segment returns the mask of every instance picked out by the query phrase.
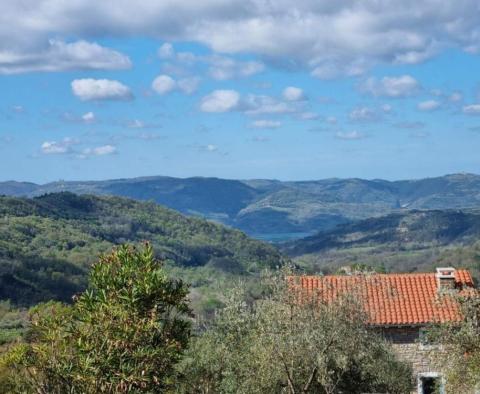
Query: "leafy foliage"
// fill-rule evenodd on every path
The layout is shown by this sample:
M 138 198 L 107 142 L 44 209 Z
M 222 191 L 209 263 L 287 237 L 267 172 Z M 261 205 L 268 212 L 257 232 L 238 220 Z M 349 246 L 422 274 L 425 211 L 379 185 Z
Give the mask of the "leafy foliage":
M 366 327 L 363 313 L 350 298 L 327 304 L 318 300 L 302 303 L 287 289 L 283 278 L 275 277 L 267 280 L 265 297 L 250 304 L 245 303 L 241 288 L 232 293 L 224 308 L 210 326 L 195 338 L 181 367 L 184 376 L 183 385 L 177 391 L 187 393 L 208 393 L 212 392 L 227 393 L 333 393 L 346 392 L 350 393 L 377 392 L 404 393 L 409 391 L 411 384 L 411 371 L 408 366 L 397 360 L 386 344 Z
M 273 267 L 283 264 L 283 259 L 277 250 L 267 244 L 250 239 L 243 233 L 197 218 L 188 218 L 174 211 L 161 207 L 154 203 L 140 202 L 118 197 L 79 196 L 71 193 L 57 193 L 32 199 L 0 197 L 0 299 L 9 299 L 16 305 L 30 305 L 51 299 L 69 302 L 72 295 L 85 288 L 88 269 L 98 255 L 109 250 L 114 246 L 127 242 L 151 241 L 159 258 L 167 260 L 169 269 L 181 275 L 183 271 L 196 271 L 199 277 L 210 277 L 209 282 L 201 285 L 207 288 L 212 280 L 211 271 L 216 272 L 220 278 L 257 272 L 266 267 Z
M 437 362 L 441 365 L 446 372 L 447 392 L 471 392 L 480 385 L 480 297 L 478 293 L 470 293 L 468 297 L 460 296 L 457 298 L 462 308 L 464 319 L 460 322 L 445 323 L 434 328 L 429 332 L 429 340 L 433 342 L 440 343 L 445 347 L 445 351 L 441 353 L 437 356 Z
M 72 307 L 53 302 L 35 307 L 31 313 L 31 329 L 28 335 L 29 343 L 17 345 L 1 357 L 0 365 L 10 370 L 4 382 L 13 392 L 50 393 L 86 393 L 161 392 L 174 384 L 174 366 L 179 360 L 188 343 L 190 332 L 189 309 L 187 301 L 188 288 L 183 282 L 169 279 L 159 262 L 155 260 L 151 246 L 147 244 L 141 252 L 124 245 L 108 255 L 104 256 L 92 267 L 88 289 L 77 297 Z
M 284 244 L 282 251 L 296 257 L 296 261 L 310 272 L 335 272 L 345 266 L 358 265 L 367 265 L 378 271 L 383 269 L 395 272 L 427 271 L 436 266 L 444 265 L 470 269 L 476 278 L 480 278 L 480 250 L 477 242 L 480 238 L 480 211 L 409 211 L 376 218 L 371 218 L 355 223 L 340 225 L 334 230 L 319 233 L 314 236 Z

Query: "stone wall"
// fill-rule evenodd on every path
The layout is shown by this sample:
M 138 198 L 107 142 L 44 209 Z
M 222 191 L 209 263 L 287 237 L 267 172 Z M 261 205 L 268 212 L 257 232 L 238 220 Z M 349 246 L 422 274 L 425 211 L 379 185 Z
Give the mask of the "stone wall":
M 432 345 L 423 345 L 420 341 L 420 327 L 403 327 L 393 328 L 385 328 L 381 330 L 382 335 L 391 343 L 393 348 L 401 359 L 411 364 L 413 369 L 413 376 L 415 387 L 417 384 L 419 374 L 436 373 L 442 374 L 442 370 L 434 360 L 443 350 L 440 346 Z M 411 393 L 418 393 L 416 389 Z

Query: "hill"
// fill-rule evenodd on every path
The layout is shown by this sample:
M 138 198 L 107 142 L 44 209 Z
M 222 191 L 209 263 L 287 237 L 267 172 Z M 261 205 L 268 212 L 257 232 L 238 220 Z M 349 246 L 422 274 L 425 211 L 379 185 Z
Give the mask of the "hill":
M 281 265 L 284 260 L 276 249 L 269 245 L 249 238 L 244 233 L 198 218 L 186 217 L 172 210 L 159 206 L 152 202 L 142 202 L 119 197 L 84 195 L 63 192 L 31 198 L 0 197 L 0 299 L 7 299 L 18 305 L 31 305 L 40 301 L 51 299 L 69 300 L 72 295 L 84 287 L 88 267 L 102 253 L 121 243 L 136 243 L 146 240 L 151 241 L 159 258 L 168 260 L 168 269 L 193 284 L 192 297 L 206 303 L 208 294 L 226 278 L 244 276 L 258 272 L 263 268 Z
M 69 191 L 80 194 L 115 195 L 142 200 L 151 200 L 186 214 L 205 217 L 239 229 L 259 238 L 271 239 L 281 234 L 285 238 L 303 236 L 308 233 L 331 229 L 340 224 L 406 210 L 459 209 L 480 207 L 480 176 L 471 174 L 454 174 L 434 178 L 398 181 L 351 179 L 332 179 L 292 182 L 284 182 L 273 180 L 249 180 L 243 181 L 196 177 L 192 178 L 152 177 L 84 182 L 55 182 L 43 185 L 10 181 L 0 183 L 0 194 L 31 197 L 53 192 Z
M 343 266 L 360 264 L 396 272 L 402 272 L 430 270 L 433 265 L 450 265 L 471 268 L 478 279 L 480 271 L 480 255 L 475 252 L 480 244 L 480 211 L 438 210 L 423 211 L 413 210 L 364 220 L 358 222 L 340 225 L 333 230 L 320 232 L 312 236 L 283 244 L 281 250 L 294 258 L 308 269 L 334 271 Z M 455 255 L 454 250 L 460 251 Z

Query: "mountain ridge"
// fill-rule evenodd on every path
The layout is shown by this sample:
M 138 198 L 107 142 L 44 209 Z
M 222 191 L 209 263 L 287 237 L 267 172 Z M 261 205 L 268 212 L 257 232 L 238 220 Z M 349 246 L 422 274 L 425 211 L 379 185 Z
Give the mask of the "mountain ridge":
M 96 181 L 60 181 L 39 185 L 29 182 L 0 182 L 0 194 L 31 197 L 53 192 L 68 191 L 80 194 L 115 195 L 142 200 L 151 200 L 188 215 L 201 216 L 252 234 L 285 233 L 313 233 L 317 231 L 331 229 L 340 224 L 412 209 L 463 209 L 480 207 L 480 175 L 465 173 L 458 173 L 420 179 L 391 181 L 379 179 L 343 178 L 296 181 L 285 181 L 264 179 L 232 180 L 213 177 L 200 177 L 178 178 L 166 176 L 153 176 Z

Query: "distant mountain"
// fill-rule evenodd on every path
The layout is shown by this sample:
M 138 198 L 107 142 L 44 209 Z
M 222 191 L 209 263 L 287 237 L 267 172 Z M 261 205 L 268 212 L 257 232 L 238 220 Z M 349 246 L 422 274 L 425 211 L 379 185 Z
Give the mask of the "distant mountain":
M 72 194 L 68 191 L 34 198 L 0 197 L 0 299 L 10 299 L 14 304 L 29 305 L 43 300 L 56 299 L 68 301 L 72 295 L 84 287 L 89 266 L 103 253 L 122 243 L 137 243 L 146 240 L 152 242 L 155 251 L 159 257 L 168 261 L 169 269 L 187 279 L 192 285 L 194 294 L 197 299 L 204 297 L 201 293 L 206 286 L 210 290 L 219 284 L 222 276 L 247 276 L 268 267 L 278 267 L 286 261 L 273 246 L 251 239 L 241 232 L 198 218 L 185 217 L 179 213 L 150 202 L 139 202 L 128 198 Z
M 470 268 L 475 271 L 476 276 L 480 278 L 480 254 L 453 253 L 452 250 L 461 250 L 465 247 L 470 250 L 480 250 L 480 210 L 467 211 L 451 210 L 432 210 L 426 211 L 412 210 L 364 220 L 353 223 L 338 225 L 334 230 L 324 231 L 308 237 L 283 244 L 280 250 L 299 261 L 309 262 L 306 265 L 315 270 L 322 270 L 327 267 L 334 270 L 342 266 L 354 264 L 365 264 L 375 267 L 381 266 L 391 271 L 397 272 L 429 270 L 432 265 L 444 264 Z M 477 243 L 475 249 L 470 248 Z
M 480 176 L 471 174 L 454 174 L 440 177 L 415 180 L 396 181 L 349 179 L 329 179 L 314 181 L 284 182 L 273 180 L 227 180 L 215 178 L 192 178 L 152 177 L 84 182 L 66 182 L 62 181 L 41 185 L 17 182 L 0 182 L 0 194 L 32 197 L 52 192 L 69 191 L 80 194 L 113 195 L 123 196 L 141 200 L 151 200 L 186 214 L 202 216 L 242 230 L 250 234 L 268 238 L 268 234 L 289 233 L 309 233 L 331 229 L 339 224 L 406 210 L 459 209 L 480 207 Z

